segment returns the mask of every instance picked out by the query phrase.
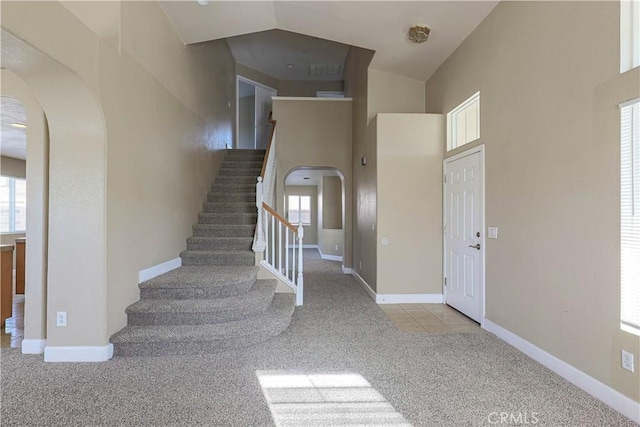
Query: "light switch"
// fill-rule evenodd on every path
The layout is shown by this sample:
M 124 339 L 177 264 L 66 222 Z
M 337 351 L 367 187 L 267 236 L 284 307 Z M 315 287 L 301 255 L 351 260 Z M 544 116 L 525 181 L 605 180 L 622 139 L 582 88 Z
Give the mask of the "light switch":
M 488 227 L 488 238 L 495 239 L 499 238 L 498 237 L 498 227 Z

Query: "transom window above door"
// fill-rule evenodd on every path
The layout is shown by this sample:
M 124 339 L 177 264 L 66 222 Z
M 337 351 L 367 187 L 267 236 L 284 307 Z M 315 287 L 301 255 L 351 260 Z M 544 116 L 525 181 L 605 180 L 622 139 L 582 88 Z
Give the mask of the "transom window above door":
M 456 107 L 447 114 L 447 152 L 480 138 L 480 91 L 476 93 Z

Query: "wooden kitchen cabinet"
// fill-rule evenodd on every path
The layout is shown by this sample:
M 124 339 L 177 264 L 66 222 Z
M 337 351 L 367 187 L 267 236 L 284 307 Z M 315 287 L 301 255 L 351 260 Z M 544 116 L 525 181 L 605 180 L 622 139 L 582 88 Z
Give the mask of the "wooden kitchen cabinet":
M 0 322 L 4 327 L 5 320 L 12 316 L 13 290 L 13 282 L 12 278 L 13 272 L 13 257 L 14 245 L 0 245 L 0 253 L 1 257 L 0 262 Z
M 25 264 L 26 238 L 15 238 L 16 262 L 16 294 L 25 294 Z

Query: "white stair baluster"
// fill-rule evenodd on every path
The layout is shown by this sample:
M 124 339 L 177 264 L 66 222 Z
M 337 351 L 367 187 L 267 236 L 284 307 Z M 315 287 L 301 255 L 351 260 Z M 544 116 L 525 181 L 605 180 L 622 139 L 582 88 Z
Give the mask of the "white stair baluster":
M 273 215 L 271 218 L 271 237 L 272 255 L 271 264 L 274 268 L 275 266 L 275 218 Z
M 269 235 L 268 224 L 268 217 L 270 216 L 270 212 L 264 211 L 265 223 L 266 226 L 263 228 L 265 235 L 265 252 L 264 260 L 268 262 L 269 258 L 269 246 L 266 242 L 268 242 Z
M 303 244 L 304 230 L 301 221 L 298 227 L 298 274 L 297 281 L 296 304 L 301 306 L 303 303 L 303 286 L 304 282 L 303 277 Z
M 289 273 L 289 227 L 285 227 L 285 249 L 284 247 L 285 253 L 285 277 L 289 278 L 290 280 Z
M 279 221 L 278 222 L 278 270 L 282 275 L 282 261 L 283 255 L 282 236 L 282 227 L 283 223 Z
M 295 275 L 296 267 L 296 238 L 296 234 L 292 234 L 292 269 L 291 280 L 294 285 L 296 285 Z

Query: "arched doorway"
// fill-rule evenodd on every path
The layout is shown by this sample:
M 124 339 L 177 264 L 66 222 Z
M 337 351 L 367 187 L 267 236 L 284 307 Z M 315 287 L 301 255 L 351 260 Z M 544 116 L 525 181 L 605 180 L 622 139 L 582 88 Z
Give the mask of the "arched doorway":
M 2 34 L 1 65 L 20 79 L 33 94 L 47 117 L 42 116 L 43 133 L 48 135 L 51 149 L 46 169 L 46 149 L 40 145 L 40 160 L 36 161 L 28 155 L 27 180 L 31 173 L 49 177 L 48 186 L 41 186 L 41 201 L 50 215 L 41 221 L 42 233 L 39 240 L 44 258 L 40 265 L 34 262 L 37 257 L 30 254 L 36 245 L 28 244 L 25 319 L 25 341 L 32 344 L 31 352 L 45 352 L 45 361 L 75 361 L 108 360 L 112 353 L 106 329 L 106 135 L 102 111 L 93 92 L 79 75 L 58 61 L 3 29 Z M 68 324 L 64 327 L 56 327 L 56 315 L 59 311 L 67 314 Z M 32 231 L 30 221 L 27 239 L 31 239 Z M 46 291 L 43 283 L 46 276 Z
M 343 262 L 346 248 L 346 220 L 344 175 L 337 168 L 327 167 L 308 167 L 300 166 L 289 171 L 285 176 L 284 183 L 283 205 L 285 215 L 290 222 L 296 223 L 301 220 L 305 229 L 305 248 L 317 249 L 321 258 L 327 260 Z

